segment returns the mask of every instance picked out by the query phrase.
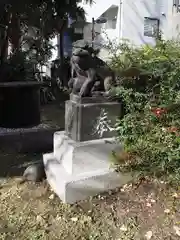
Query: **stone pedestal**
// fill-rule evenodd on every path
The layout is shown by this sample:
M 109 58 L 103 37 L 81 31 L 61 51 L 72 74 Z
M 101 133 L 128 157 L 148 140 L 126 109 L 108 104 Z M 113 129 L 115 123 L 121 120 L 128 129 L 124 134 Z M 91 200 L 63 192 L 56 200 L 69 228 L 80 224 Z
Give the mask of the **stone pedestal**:
M 106 138 L 115 136 L 115 132 L 111 130 L 112 131 L 107 131 L 108 126 L 105 126 L 106 118 L 107 118 L 109 126 L 114 126 L 115 123 L 118 117 L 121 117 L 121 104 L 118 102 L 113 102 L 108 100 L 107 98 L 102 97 L 81 98 L 76 95 L 71 95 L 70 100 L 66 102 L 65 128 L 66 132 L 69 137 L 75 141 L 85 141 L 103 138 Z
M 78 174 L 82 172 L 97 171 L 98 167 L 103 168 L 109 168 L 109 165 L 112 151 L 116 149 L 120 150 L 119 144 L 116 143 L 114 139 L 106 138 L 100 139 L 87 141 L 83 142 L 76 142 L 72 140 L 63 132 L 56 132 L 54 135 L 54 155 L 59 163 L 63 166 L 67 173 L 72 174 Z
M 85 142 L 76 142 L 67 137 L 64 132 L 56 132 L 54 135 L 54 152 L 49 154 L 44 154 L 43 158 L 47 179 L 52 188 L 64 203 L 72 204 L 80 200 L 84 200 L 89 197 L 114 188 L 119 187 L 124 184 L 128 182 L 132 179 L 132 176 L 128 174 L 123 174 L 117 173 L 111 168 L 110 164 L 111 152 L 113 151 L 120 150 L 120 145 L 115 143 L 114 139 L 105 139 L 93 140 Z
M 53 153 L 43 155 L 43 159 L 48 182 L 63 202 L 72 204 L 77 201 L 86 199 L 86 198 L 120 186 L 128 182 L 132 179 L 132 175 L 117 173 L 111 168 L 111 157 L 112 151 L 121 151 L 121 146 L 111 136 L 115 134 L 111 131 L 105 131 L 102 135 L 97 133 L 92 134 L 95 123 L 101 114 L 101 111 L 106 111 L 108 116 L 111 120 L 111 124 L 115 123 L 117 117 L 119 117 L 121 112 L 120 104 L 115 102 L 109 102 L 102 98 L 81 99 L 72 95 L 70 100 L 66 104 L 66 132 L 56 132 L 54 135 L 54 149 Z M 72 122 L 71 128 L 69 122 Z M 73 116 L 70 121 L 70 116 Z

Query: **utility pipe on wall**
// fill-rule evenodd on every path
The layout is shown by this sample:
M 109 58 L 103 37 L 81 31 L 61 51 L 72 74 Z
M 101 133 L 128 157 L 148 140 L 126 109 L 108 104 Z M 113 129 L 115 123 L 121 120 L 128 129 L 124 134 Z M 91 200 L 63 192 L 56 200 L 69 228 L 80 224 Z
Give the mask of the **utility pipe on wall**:
M 119 32 L 118 37 L 120 42 L 121 42 L 122 36 L 122 30 L 123 18 L 122 14 L 123 8 L 123 0 L 119 0 L 119 20 L 118 18 L 119 24 Z

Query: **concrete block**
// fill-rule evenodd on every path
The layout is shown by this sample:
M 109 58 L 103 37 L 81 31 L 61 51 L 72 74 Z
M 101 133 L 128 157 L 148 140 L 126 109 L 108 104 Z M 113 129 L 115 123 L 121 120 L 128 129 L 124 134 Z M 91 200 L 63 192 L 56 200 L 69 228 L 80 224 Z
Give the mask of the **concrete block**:
M 88 197 L 93 196 L 105 191 L 119 187 L 127 183 L 132 180 L 132 176 L 130 174 L 126 174 L 116 173 L 113 169 L 107 168 L 102 167 L 92 171 L 86 172 L 81 171 L 81 173 L 77 174 L 68 174 L 65 170 L 63 166 L 54 158 L 54 152 L 49 154 L 44 154 L 43 159 L 48 182 L 54 191 L 64 203 L 72 204 L 78 201 L 87 199 Z M 81 165 L 80 163 L 79 167 L 80 169 Z
M 94 171 L 101 168 L 108 169 L 112 152 L 114 150 L 120 149 L 121 151 L 121 146 L 117 143 L 116 143 L 114 138 L 110 138 L 93 140 L 89 141 L 81 142 L 76 142 L 70 139 L 63 131 L 54 133 L 54 156 L 65 169 L 69 174 L 78 174 L 82 172 L 89 172 Z

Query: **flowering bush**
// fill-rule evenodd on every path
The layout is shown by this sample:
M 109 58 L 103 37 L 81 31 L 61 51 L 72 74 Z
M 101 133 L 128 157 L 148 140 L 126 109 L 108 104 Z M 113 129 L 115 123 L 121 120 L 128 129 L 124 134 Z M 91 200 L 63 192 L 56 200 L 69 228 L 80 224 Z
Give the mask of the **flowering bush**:
M 159 117 L 159 118 L 165 113 L 167 113 L 167 110 L 164 108 L 152 108 L 151 111 L 157 116 L 155 117 Z
M 138 49 L 123 46 L 120 57 L 116 56 L 113 58 L 111 63 L 115 70 L 118 76 L 117 86 L 113 91 L 113 95 L 119 96 L 124 106 L 124 117 L 118 120 L 115 127 L 118 134 L 119 141 L 124 144 L 124 150 L 125 154 L 115 158 L 118 169 L 126 171 L 133 170 L 140 172 L 142 174 L 160 177 L 165 177 L 171 180 L 180 180 L 180 46 L 178 42 L 169 41 L 167 42 L 160 42 L 154 47 L 145 46 L 145 47 Z M 128 64 L 124 64 L 126 59 Z

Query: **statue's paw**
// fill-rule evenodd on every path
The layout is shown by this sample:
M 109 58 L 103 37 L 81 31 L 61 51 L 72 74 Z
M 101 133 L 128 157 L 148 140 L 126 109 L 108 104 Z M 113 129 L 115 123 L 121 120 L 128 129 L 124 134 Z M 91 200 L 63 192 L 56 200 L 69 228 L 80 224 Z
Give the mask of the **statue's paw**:
M 103 92 L 97 91 L 93 91 L 92 94 L 92 96 L 96 97 L 104 95 L 101 93 Z
M 110 97 L 109 92 L 104 92 L 103 95 L 105 97 Z
M 108 92 L 104 92 L 103 95 L 107 100 L 112 101 L 114 100 L 114 96 L 110 95 L 110 93 Z

